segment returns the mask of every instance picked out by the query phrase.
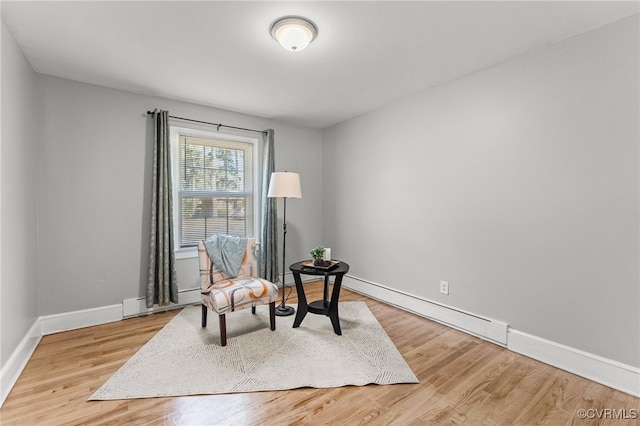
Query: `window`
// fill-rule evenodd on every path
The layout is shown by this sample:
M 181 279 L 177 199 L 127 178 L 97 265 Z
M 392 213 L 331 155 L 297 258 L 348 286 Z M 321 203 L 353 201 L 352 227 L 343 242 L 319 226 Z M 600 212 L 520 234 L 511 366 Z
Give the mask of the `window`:
M 217 232 L 238 236 L 254 236 L 256 200 L 254 177 L 258 175 L 255 168 L 254 151 L 258 140 L 236 136 L 172 127 L 172 141 L 174 145 L 174 220 L 177 230 L 176 240 L 179 248 L 194 247 L 201 240 L 208 238 Z

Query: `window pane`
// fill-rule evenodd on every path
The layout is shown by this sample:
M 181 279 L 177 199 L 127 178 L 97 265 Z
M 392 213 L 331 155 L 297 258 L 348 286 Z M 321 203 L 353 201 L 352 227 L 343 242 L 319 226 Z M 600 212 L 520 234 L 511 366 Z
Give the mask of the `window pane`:
M 252 216 L 249 206 L 251 197 L 190 197 L 182 196 L 180 200 L 181 230 L 182 229 L 180 245 L 185 246 L 197 244 L 201 240 L 208 238 L 216 233 L 223 233 L 238 236 L 244 236 L 253 235 Z
M 179 217 L 179 235 L 181 247 L 197 245 L 198 241 L 211 237 L 214 233 L 223 233 L 240 236 L 254 236 L 253 202 L 254 198 L 252 173 L 253 167 L 253 145 L 249 143 L 180 135 L 179 139 L 180 151 Z

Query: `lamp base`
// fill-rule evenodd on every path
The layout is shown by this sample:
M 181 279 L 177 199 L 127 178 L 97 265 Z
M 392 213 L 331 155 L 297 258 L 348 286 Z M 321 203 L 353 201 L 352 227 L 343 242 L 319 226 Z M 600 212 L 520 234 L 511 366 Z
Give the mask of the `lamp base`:
M 275 315 L 280 316 L 289 316 L 294 314 L 295 313 L 295 309 L 293 307 L 282 304 L 282 305 L 277 306 L 275 310 Z

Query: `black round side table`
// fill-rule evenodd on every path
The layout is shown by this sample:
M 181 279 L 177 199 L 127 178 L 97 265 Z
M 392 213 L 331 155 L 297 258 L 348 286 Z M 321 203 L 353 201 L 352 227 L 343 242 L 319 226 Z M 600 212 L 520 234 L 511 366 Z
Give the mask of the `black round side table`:
M 329 316 L 335 333 L 341 335 L 341 330 L 338 313 L 338 303 L 341 286 L 342 278 L 349 270 L 349 266 L 346 262 L 340 261 L 331 268 L 314 267 L 308 265 L 309 261 L 301 261 L 291 265 L 290 269 L 294 277 L 298 299 L 298 306 L 295 319 L 293 324 L 293 328 L 299 327 L 307 313 L 307 312 Z M 300 275 L 324 276 L 324 299 L 308 303 Z M 335 277 L 330 301 L 328 297 L 329 277 Z

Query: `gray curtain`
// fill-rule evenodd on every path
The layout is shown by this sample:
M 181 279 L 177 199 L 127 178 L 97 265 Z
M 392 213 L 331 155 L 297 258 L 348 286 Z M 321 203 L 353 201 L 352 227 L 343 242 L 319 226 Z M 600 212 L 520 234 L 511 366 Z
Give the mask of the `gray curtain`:
M 173 236 L 173 210 L 171 172 L 169 126 L 168 122 L 169 112 L 155 109 L 152 115 L 154 123 L 154 138 L 151 217 L 150 250 L 147 280 L 146 305 L 149 308 L 156 304 L 163 306 L 178 302 L 178 295 Z
M 264 150 L 262 184 L 262 206 L 261 235 L 262 233 L 260 264 L 260 276 L 272 282 L 278 281 L 278 255 L 277 248 L 278 244 L 277 237 L 277 198 L 269 198 L 267 196 L 271 174 L 275 171 L 274 144 L 274 130 L 269 128 L 266 132 Z

